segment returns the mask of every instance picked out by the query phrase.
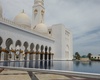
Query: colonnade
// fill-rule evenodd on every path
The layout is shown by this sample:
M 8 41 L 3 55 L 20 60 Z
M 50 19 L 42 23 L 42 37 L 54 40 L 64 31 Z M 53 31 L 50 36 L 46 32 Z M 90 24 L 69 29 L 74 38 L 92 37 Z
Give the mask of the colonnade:
M 51 53 L 51 47 L 41 45 L 41 46 L 38 44 L 37 43 L 35 47 L 34 43 L 31 43 L 30 46 L 30 50 L 28 50 L 28 47 L 29 45 L 27 41 L 26 40 L 23 44 L 24 49 L 20 48 L 22 47 L 22 44 L 20 40 L 16 40 L 16 42 L 17 43 L 13 44 L 13 40 L 10 38 L 7 39 L 5 43 L 6 47 L 7 48 L 3 48 L 2 46 L 3 40 L 1 36 L 0 39 L 0 61 L 4 61 L 8 60 L 13 61 L 20 60 L 18 61 L 29 60 L 53 60 L 53 55 L 55 54 Z M 15 45 L 15 49 L 13 49 L 12 45 Z

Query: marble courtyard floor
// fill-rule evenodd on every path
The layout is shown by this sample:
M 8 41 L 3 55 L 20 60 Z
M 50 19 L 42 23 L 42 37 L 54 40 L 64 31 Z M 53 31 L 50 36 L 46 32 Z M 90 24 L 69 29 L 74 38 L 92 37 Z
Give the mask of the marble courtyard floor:
M 31 80 L 31 78 L 29 76 L 27 72 L 23 71 L 9 70 L 5 69 L 4 71 L 4 69 L 0 69 L 0 80 Z M 40 80 L 100 80 L 100 79 L 92 79 L 79 77 L 69 76 L 58 75 L 50 74 L 34 73 L 36 77 Z

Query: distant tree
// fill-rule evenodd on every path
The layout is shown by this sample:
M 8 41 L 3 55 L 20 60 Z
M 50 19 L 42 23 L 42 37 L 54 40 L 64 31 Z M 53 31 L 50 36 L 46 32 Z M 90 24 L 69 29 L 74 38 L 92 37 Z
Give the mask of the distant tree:
M 87 56 L 85 55 L 83 55 L 82 58 L 87 58 Z
M 91 52 L 90 54 L 89 52 L 87 56 L 90 60 L 92 55 Z
M 79 60 L 80 60 L 80 55 L 77 51 L 75 54 L 75 58 Z

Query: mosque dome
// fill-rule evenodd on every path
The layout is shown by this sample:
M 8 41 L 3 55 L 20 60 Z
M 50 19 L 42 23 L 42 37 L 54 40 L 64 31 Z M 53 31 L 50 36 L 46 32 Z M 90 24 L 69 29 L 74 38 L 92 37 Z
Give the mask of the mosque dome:
M 41 23 L 37 25 L 35 29 L 37 31 L 41 33 L 47 33 L 48 31 L 47 26 L 45 24 Z
M 14 19 L 14 23 L 15 21 L 18 25 L 19 24 L 26 26 L 31 26 L 31 21 L 28 15 L 23 12 L 25 11 L 23 11 L 17 15 Z
M 2 17 L 3 10 L 1 4 L 0 5 L 0 17 Z

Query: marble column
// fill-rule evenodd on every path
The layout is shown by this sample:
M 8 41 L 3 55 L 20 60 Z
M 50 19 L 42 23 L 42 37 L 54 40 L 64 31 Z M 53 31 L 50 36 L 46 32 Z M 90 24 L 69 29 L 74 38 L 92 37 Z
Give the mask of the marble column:
M 30 53 L 28 51 L 27 55 L 27 59 L 29 62 L 29 57 Z
M 1 61 L 4 61 L 4 53 L 6 52 L 1 52 Z
M 0 52 L 0 62 L 1 60 L 1 50 Z
M 16 53 L 15 60 L 20 60 L 20 51 L 18 50 L 16 50 Z
M 30 52 L 29 56 L 29 60 L 31 60 L 32 62 L 33 58 L 33 52 Z
M 38 57 L 39 55 L 37 51 L 36 54 L 35 60 L 38 60 Z
M 15 52 L 11 51 L 11 61 L 14 61 L 14 53 Z
M 8 56 L 8 60 L 11 61 L 12 59 L 12 53 L 13 52 L 9 51 Z
M 24 56 L 26 62 L 27 60 L 27 52 L 25 52 L 25 58 Z
M 16 61 L 16 51 L 13 53 L 14 57 L 14 61 Z
M 36 54 L 34 51 L 33 56 L 33 60 L 35 60 Z
M 9 50 L 4 49 L 3 52 L 4 50 L 4 59 L 5 61 L 9 60 Z
M 23 59 L 23 51 L 21 49 L 19 52 L 19 61 L 22 61 Z

